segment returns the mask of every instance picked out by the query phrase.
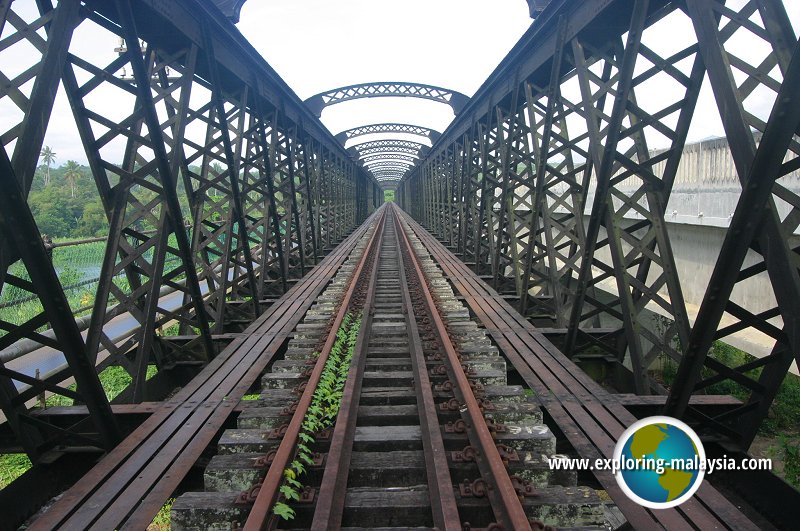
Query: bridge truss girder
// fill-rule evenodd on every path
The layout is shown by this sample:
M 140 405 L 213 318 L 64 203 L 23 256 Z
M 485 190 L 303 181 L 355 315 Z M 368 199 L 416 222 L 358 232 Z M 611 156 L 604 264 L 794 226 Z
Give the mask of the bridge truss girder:
M 346 152 L 263 60 L 251 53 L 238 33 L 204 7 L 191 10 L 181 2 L 167 6 L 154 0 L 112 2 L 61 0 L 55 8 L 42 1 L 36 20 L 25 20 L 12 5 L 0 10 L 9 50 L 33 48 L 42 53 L 22 75 L 6 75 L 11 81 L 0 97 L 19 108 L 21 118 L 4 133 L 0 172 L 5 191 L 0 212 L 0 290 L 12 286 L 30 293 L 42 303 L 42 313 L 24 323 L 1 323 L 0 352 L 27 338 L 65 353 L 65 366 L 39 379 L 0 364 L 0 405 L 20 445 L 35 460 L 54 445 L 79 443 L 109 448 L 117 441 L 117 429 L 96 371 L 115 364 L 125 368 L 133 382 L 122 398 L 136 402 L 148 398 L 145 374 L 150 362 L 162 369 L 184 362 L 205 362 L 215 355 L 213 335 L 224 331 L 226 324 L 252 320 L 260 313 L 262 300 L 282 294 L 322 256 L 383 201 L 381 188 Z M 24 200 L 29 193 L 59 84 L 63 85 L 110 228 L 90 323 L 83 339 L 52 264 L 48 261 L 35 218 Z M 85 439 L 86 426 L 62 427 L 48 425 L 30 414 L 26 403 L 45 393 L 61 395 L 87 405 L 100 440 Z M 71 46 L 74 32 L 86 20 L 128 44 L 108 62 L 93 64 Z M 128 313 L 138 324 L 131 334 L 121 339 L 109 337 L 103 327 L 111 318 Z M 173 322 L 195 338 L 181 349 L 160 338 L 160 329 Z M 167 308 L 159 303 L 164 289 L 177 292 L 180 304 Z M 101 104 L 110 92 L 117 96 L 113 110 Z M 43 327 L 53 329 L 53 339 L 38 333 Z M 77 391 L 65 387 L 72 377 L 78 384 Z M 121 159 L 110 147 L 123 146 Z
M 402 154 L 417 158 L 424 156 L 417 148 L 412 148 L 402 147 L 398 145 L 386 145 L 389 147 L 376 147 L 369 149 L 363 149 L 358 151 L 358 156 L 360 160 L 366 159 L 368 157 L 374 156 L 378 154 Z
M 379 123 L 360 126 L 343 131 L 335 135 L 335 138 L 344 145 L 348 140 L 361 136 L 377 134 L 394 133 L 399 133 L 418 136 L 426 138 L 433 142 L 437 140 L 441 135 L 441 133 L 432 129 L 422 126 L 410 124 L 390 123 Z
M 400 184 L 396 200 L 483 274 L 490 275 L 497 289 L 512 290 L 520 299 L 520 311 L 548 317 L 565 331 L 567 355 L 576 356 L 597 347 L 629 364 L 637 393 L 666 392 L 647 372 L 655 358 L 669 359 L 680 367 L 665 412 L 681 416 L 703 432 L 721 435 L 745 450 L 750 445 L 791 363 L 800 353 L 798 250 L 790 242 L 800 219 L 800 197 L 777 181 L 799 167 L 797 65 L 800 61 L 796 39 L 781 0 L 750 0 L 735 8 L 728 2 L 686 1 L 686 8 L 666 1 L 588 1 L 545 10 L 510 56 L 526 59 L 505 61 L 413 171 Z M 721 114 L 743 191 L 695 325 L 690 325 L 664 216 L 703 79 L 707 73 Z M 708 355 L 713 341 L 747 328 L 766 334 L 774 343 L 772 355 L 734 368 Z M 734 382 L 749 395 L 742 407 L 714 418 L 687 407 L 691 395 L 722 381 Z M 694 29 L 698 39 L 681 50 L 661 53 L 643 43 L 643 36 L 667 14 Z M 744 286 L 759 272 L 766 271 L 778 305 L 766 312 L 750 308 L 747 301 L 730 302 L 732 288 Z M 736 54 L 733 36 L 745 34 L 766 51 L 752 65 Z M 754 91 L 775 95 L 778 104 L 767 121 L 759 118 Z M 619 327 L 610 344 L 582 331 L 591 326 Z M 671 95 L 656 99 L 642 97 L 655 79 Z M 647 136 L 659 135 L 667 149 L 652 150 Z M 649 326 L 655 310 L 666 318 L 661 329 Z M 751 129 L 764 134 L 757 146 Z M 748 251 L 758 259 L 743 266 Z M 721 324 L 724 312 L 734 324 Z
M 424 150 L 428 147 L 424 144 L 417 142 L 398 139 L 387 139 L 383 140 L 379 140 L 363 142 L 358 144 L 355 144 L 349 148 L 360 152 L 364 150 L 382 148 L 401 148 L 419 151 Z
M 411 156 L 406 154 L 392 153 L 384 153 L 382 154 L 372 155 L 362 158 L 359 162 L 366 167 L 376 162 L 399 162 L 406 163 L 412 166 L 419 160 L 418 157 Z
M 347 101 L 366 98 L 391 97 L 405 97 L 429 100 L 449 105 L 453 110 L 454 114 L 458 114 L 464 107 L 470 98 L 456 91 L 441 87 L 417 83 L 401 82 L 375 82 L 358 84 L 336 88 L 317 94 L 306 99 L 305 102 L 309 109 L 319 118 L 326 107 Z
M 405 172 L 412 168 L 414 164 L 410 164 L 396 161 L 386 161 L 384 162 L 374 162 L 365 166 L 365 168 L 371 171 L 381 169 L 394 169 L 399 170 Z

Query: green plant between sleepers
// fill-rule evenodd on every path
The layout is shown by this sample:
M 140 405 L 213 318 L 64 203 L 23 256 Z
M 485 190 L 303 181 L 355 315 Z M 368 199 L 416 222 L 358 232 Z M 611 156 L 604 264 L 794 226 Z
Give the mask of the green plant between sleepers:
M 346 314 L 336 334 L 336 339 L 324 367 L 318 384 L 314 392 L 311 403 L 305 415 L 298 438 L 295 458 L 283 472 L 283 481 L 279 490 L 281 497 L 273 508 L 273 513 L 286 520 L 294 518 L 295 512 L 289 504 L 294 501 L 299 501 L 303 486 L 301 478 L 306 472 L 306 467 L 313 464 L 313 453 L 310 447 L 315 443 L 315 434 L 333 426 L 341 406 L 343 391 L 352 360 L 362 317 L 351 311 Z M 318 357 L 319 353 L 313 353 L 314 357 Z

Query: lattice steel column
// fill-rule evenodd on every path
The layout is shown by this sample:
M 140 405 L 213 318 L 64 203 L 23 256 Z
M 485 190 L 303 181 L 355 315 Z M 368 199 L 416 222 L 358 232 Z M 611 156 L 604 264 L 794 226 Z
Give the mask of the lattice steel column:
M 743 189 L 693 330 L 684 350 L 684 356 L 668 400 L 666 412 L 699 422 L 701 428 L 725 435 L 744 449 L 748 448 L 764 418 L 790 365 L 800 351 L 800 276 L 798 272 L 798 250 L 789 243 L 800 226 L 800 197 L 782 184 L 782 180 L 797 169 L 800 153 L 798 88 L 800 84 L 800 48 L 782 2 L 769 0 L 749 1 L 734 9 L 722 3 L 708 3 L 691 0 L 687 3 L 718 105 L 724 112 L 722 118 L 737 173 Z M 757 331 L 773 342 L 772 354 L 731 368 L 707 355 L 713 341 L 746 328 Z M 743 406 L 721 415 L 708 417 L 688 407 L 690 395 L 724 380 L 735 381 L 749 396 Z M 767 272 L 777 305 L 765 311 L 752 310 L 752 302 L 734 293 L 734 288 L 745 286 L 760 272 Z M 761 118 L 756 99 L 749 97 L 759 91 L 774 97 L 774 107 L 767 121 Z M 746 62 L 740 55 L 752 56 L 755 45 L 746 50 L 735 43 L 743 35 L 762 46 L 754 63 Z M 763 133 L 758 148 L 752 130 Z M 755 258 L 751 265 L 743 266 L 747 254 Z M 731 322 L 723 325 L 722 318 L 725 313 Z
M 566 350 L 574 355 L 581 322 L 597 310 L 618 316 L 623 323 L 637 393 L 648 393 L 654 385 L 647 375 L 648 366 L 662 353 L 673 359 L 679 359 L 678 343 L 687 344 L 689 325 L 664 219 L 664 212 L 697 98 L 703 72 L 696 45 L 663 59 L 641 43 L 649 2 L 639 0 L 634 8 L 627 42 L 599 49 L 575 39 L 572 45 L 584 105 L 587 110 L 592 160 L 597 170 L 597 182 L 575 299 L 571 314 Z M 682 93 L 673 101 L 665 97 L 658 109 L 646 110 L 637 105 L 635 90 L 656 74 L 666 74 L 681 86 Z M 585 306 L 587 291 L 612 275 L 616 282 L 617 292 L 609 302 Z M 656 305 L 672 321 L 663 334 L 658 334 L 645 325 L 647 304 Z M 670 148 L 658 153 L 648 150 L 644 130 L 656 131 L 670 141 Z M 693 57 L 693 66 L 688 76 L 676 66 L 679 61 Z M 597 76 L 590 67 L 594 61 L 601 61 L 608 82 Z M 596 251 L 607 242 L 612 262 L 606 263 Z M 677 125 L 669 126 L 661 119 L 678 111 Z M 638 62 L 654 65 L 641 74 L 633 76 Z M 613 98 L 614 104 L 609 116 L 603 105 L 606 98 Z M 597 268 L 603 273 L 593 278 L 591 267 Z M 642 221 L 625 220 L 631 212 Z

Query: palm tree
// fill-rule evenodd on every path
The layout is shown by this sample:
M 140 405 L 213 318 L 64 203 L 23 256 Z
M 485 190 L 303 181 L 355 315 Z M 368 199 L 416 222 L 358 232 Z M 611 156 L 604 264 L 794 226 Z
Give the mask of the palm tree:
M 210 166 L 214 174 L 214 178 L 218 178 L 223 172 L 223 168 L 221 164 L 217 162 L 213 162 Z M 213 188 L 212 191 L 214 198 L 218 197 L 218 192 L 217 188 Z
M 74 199 L 75 195 L 75 187 L 77 180 L 83 176 L 81 167 L 76 161 L 71 160 L 66 163 L 65 168 L 64 178 L 70 183 L 71 189 L 71 195 Z
M 51 165 L 55 160 L 56 153 L 52 150 L 50 146 L 45 146 L 41 151 L 40 157 L 41 155 L 42 161 L 46 167 L 46 173 L 44 185 L 47 186 L 50 182 L 50 169 Z

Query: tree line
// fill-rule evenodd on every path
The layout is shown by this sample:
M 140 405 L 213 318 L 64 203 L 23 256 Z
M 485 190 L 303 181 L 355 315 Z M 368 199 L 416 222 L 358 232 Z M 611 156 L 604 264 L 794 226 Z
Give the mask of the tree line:
M 101 198 L 89 167 L 72 160 L 56 165 L 59 156 L 51 147 L 45 146 L 40 153 L 40 164 L 36 170 L 28 199 L 28 203 L 41 233 L 52 238 L 67 239 L 106 236 L 109 230 L 108 221 Z M 178 180 L 178 194 L 184 219 L 189 219 L 190 209 L 187 196 L 184 192 L 183 182 Z M 156 195 L 151 190 L 135 185 L 133 192 L 142 203 L 147 204 Z M 156 228 L 143 221 L 138 229 L 148 230 Z

